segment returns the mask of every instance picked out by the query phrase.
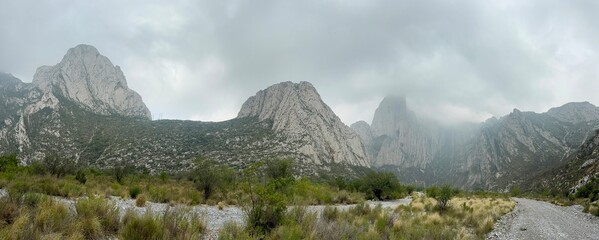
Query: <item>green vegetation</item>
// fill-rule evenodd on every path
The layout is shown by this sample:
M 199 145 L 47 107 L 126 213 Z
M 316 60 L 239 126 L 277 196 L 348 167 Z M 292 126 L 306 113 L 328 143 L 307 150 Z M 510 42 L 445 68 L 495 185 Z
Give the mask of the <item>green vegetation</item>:
M 111 239 L 117 236 L 121 239 L 197 239 L 205 230 L 205 224 L 203 218 L 184 209 L 168 209 L 163 215 L 154 215 L 150 213 L 141 216 L 131 212 L 126 213 L 121 221 L 118 209 L 106 200 L 101 198 L 80 199 L 75 205 L 75 211 L 69 210 L 66 205 L 46 196 L 38 194 L 27 194 L 20 197 L 0 198 L 0 239 Z
M 343 211 L 333 207 L 325 207 L 321 213 L 309 211 L 304 207 L 295 207 L 285 213 L 280 220 L 279 225 L 271 229 L 268 233 L 261 235 L 252 235 L 251 229 L 244 228 L 234 223 L 227 223 L 220 233 L 220 240 L 237 239 L 483 239 L 486 234 L 491 231 L 494 224 L 501 216 L 511 211 L 516 203 L 506 198 L 488 198 L 476 196 L 454 198 L 450 200 L 447 209 L 441 211 L 438 207 L 438 202 L 434 199 L 413 195 L 414 201 L 407 206 L 400 206 L 394 209 L 383 209 L 380 204 L 374 207 L 363 203 Z
M 220 210 L 226 205 L 240 205 L 246 214 L 244 227 L 229 222 L 220 232 L 220 239 L 433 239 L 461 238 L 466 239 L 479 239 L 491 229 L 495 220 L 513 207 L 512 202 L 506 199 L 487 195 L 471 196 L 445 186 L 426 189 L 428 199 L 414 192 L 412 204 L 396 209 L 385 209 L 364 204 L 365 199 L 393 199 L 403 197 L 415 189 L 409 186 L 402 186 L 393 174 L 371 172 L 358 179 L 339 179 L 323 182 L 293 176 L 294 162 L 288 159 L 272 159 L 249 165 L 240 172 L 205 158 L 199 158 L 196 162 L 196 167 L 187 173 L 176 175 L 162 173 L 155 176 L 126 167 L 118 167 L 105 171 L 72 167 L 68 170 L 49 169 L 53 164 L 18 166 L 19 161 L 15 156 L 1 157 L 0 186 L 9 192 L 9 197 L 0 198 L 0 239 L 101 239 L 113 237 L 121 239 L 198 239 L 205 231 L 205 223 L 201 216 L 196 215 L 185 206 L 203 203 L 217 204 Z M 144 207 L 148 201 L 182 205 L 170 208 L 160 215 L 149 211 L 142 215 L 137 215 L 133 211 L 121 212 L 107 200 L 108 195 L 135 199 L 136 206 Z M 334 206 L 326 207 L 320 212 L 308 210 L 305 206 L 315 204 L 357 204 L 348 210 L 341 210 Z M 49 196 L 78 197 L 73 209 Z M 596 211 L 597 207 L 589 207 L 589 211 Z M 60 158 L 52 158 L 50 162 Z

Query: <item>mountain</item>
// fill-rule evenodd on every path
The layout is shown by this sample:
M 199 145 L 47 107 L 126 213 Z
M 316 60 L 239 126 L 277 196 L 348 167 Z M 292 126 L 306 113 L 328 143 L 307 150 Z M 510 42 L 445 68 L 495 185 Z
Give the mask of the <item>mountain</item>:
M 256 95 L 249 98 L 242 106 L 237 118 L 255 117 L 260 121 L 269 120 L 273 122 L 273 130 L 282 133 L 290 140 L 305 143 L 299 148 L 299 152 L 308 156 L 317 164 L 330 161 L 337 163 L 345 163 L 358 166 L 369 166 L 360 138 L 347 126 L 333 112 L 321 99 L 315 88 L 309 82 L 301 82 L 297 84 L 290 82 L 284 82 L 272 86 L 264 90 L 259 91 Z
M 200 156 L 208 157 L 237 168 L 269 158 L 290 158 L 294 160 L 296 173 L 302 175 L 320 175 L 324 174 L 355 175 L 368 166 L 362 144 L 357 135 L 338 118 L 322 100 L 312 85 L 306 82 L 298 83 L 280 83 L 259 92 L 244 104 L 237 118 L 222 122 L 208 122 L 173 120 L 150 121 L 150 113 L 139 95 L 128 88 L 124 74 L 92 46 L 80 45 L 69 50 L 60 63 L 52 67 L 45 66 L 38 69 L 32 83 L 25 83 L 9 74 L 0 74 L 0 154 L 16 153 L 25 164 L 40 160 L 49 153 L 56 153 L 66 158 L 73 158 L 79 165 L 102 168 L 108 168 L 119 165 L 129 165 L 152 172 L 172 172 L 185 171 L 193 165 L 193 160 Z
M 536 189 L 544 189 L 559 193 L 570 192 L 568 193 L 573 193 L 580 187 L 594 179 L 599 179 L 599 130 L 595 130 L 593 136 L 588 139 L 574 152 L 567 157 L 567 159 L 563 165 L 557 166 L 535 178 L 529 184 L 525 185 L 525 190 Z
M 98 114 L 104 115 L 108 115 L 113 113 L 121 115 L 151 119 L 151 113 L 143 102 L 141 96 L 128 88 L 125 77 L 119 66 L 114 66 L 107 57 L 101 55 L 95 47 L 87 45 L 79 45 L 68 50 L 61 62 L 54 66 L 43 66 L 38 68 L 33 79 L 33 84 L 43 91 L 46 94 L 59 94 L 65 98 L 80 105 L 84 108 Z
M 404 97 L 386 97 L 376 110 L 370 133 L 364 122 L 353 129 L 360 134 L 373 167 L 395 171 L 402 181 L 424 185 L 450 183 L 455 186 L 470 189 L 486 189 L 506 191 L 515 186 L 525 185 L 529 181 L 555 167 L 565 164 L 568 155 L 577 149 L 593 130 L 599 127 L 599 108 L 587 102 L 581 103 L 569 103 L 544 113 L 523 112 L 516 109 L 508 115 L 498 119 L 494 118 L 479 124 L 465 124 L 449 126 L 418 117 L 408 108 Z

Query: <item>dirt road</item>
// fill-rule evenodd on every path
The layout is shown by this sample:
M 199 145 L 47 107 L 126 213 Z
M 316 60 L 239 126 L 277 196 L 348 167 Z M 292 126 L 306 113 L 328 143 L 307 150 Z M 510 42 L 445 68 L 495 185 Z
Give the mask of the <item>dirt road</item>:
M 560 207 L 549 203 L 534 200 L 518 198 L 513 198 L 518 203 L 514 211 L 506 215 L 495 225 L 495 229 L 489 234 L 487 239 L 599 239 L 599 218 L 583 212 L 581 206 Z

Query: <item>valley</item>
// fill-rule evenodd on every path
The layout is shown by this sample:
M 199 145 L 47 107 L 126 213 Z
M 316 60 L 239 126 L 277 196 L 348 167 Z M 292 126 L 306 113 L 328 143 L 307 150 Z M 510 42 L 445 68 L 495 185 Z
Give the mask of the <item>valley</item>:
M 539 113 L 514 110 L 508 115 L 478 123 L 446 124 L 422 117 L 410 109 L 407 97 L 390 95 L 384 98 L 376 110 L 371 123 L 360 121 L 348 127 L 323 100 L 310 82 L 281 82 L 259 91 L 245 101 L 235 118 L 219 122 L 179 120 L 153 120 L 141 96 L 128 87 L 123 71 L 91 45 L 79 45 L 69 49 L 59 64 L 39 67 L 31 83 L 24 82 L 9 74 L 0 73 L 0 189 L 4 189 L 0 195 L 0 237 L 20 239 L 109 239 L 137 239 L 137 233 L 148 233 L 142 239 L 438 239 L 528 238 L 545 232 L 544 238 L 594 238 L 592 228 L 571 228 L 566 225 L 557 233 L 547 229 L 558 220 L 543 211 L 550 211 L 572 222 L 596 224 L 598 211 L 599 183 L 599 108 L 588 102 L 573 102 Z M 559 208 L 527 199 L 534 198 L 583 206 L 584 212 L 573 217 Z M 505 215 L 513 217 L 493 232 L 495 222 Z M 534 219 L 548 219 L 541 225 L 534 225 Z M 528 232 L 514 230 L 526 225 Z

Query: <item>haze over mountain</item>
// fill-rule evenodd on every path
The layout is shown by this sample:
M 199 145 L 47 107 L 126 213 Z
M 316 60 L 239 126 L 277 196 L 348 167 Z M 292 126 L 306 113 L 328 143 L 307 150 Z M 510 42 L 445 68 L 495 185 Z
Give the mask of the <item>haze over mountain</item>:
M 395 171 L 404 182 L 411 182 L 424 185 L 449 183 L 471 189 L 483 189 L 508 190 L 512 187 L 526 183 L 553 168 L 566 164 L 568 160 L 567 156 L 573 152 L 599 128 L 599 108 L 587 102 L 569 103 L 552 109 L 545 113 L 523 112 L 515 108 L 509 115 L 497 119 L 493 118 L 481 124 L 467 124 L 447 126 L 418 116 L 408 109 L 405 98 L 391 96 L 384 99 L 376 110 L 371 126 L 362 121 L 351 126 L 361 137 L 373 167 Z

